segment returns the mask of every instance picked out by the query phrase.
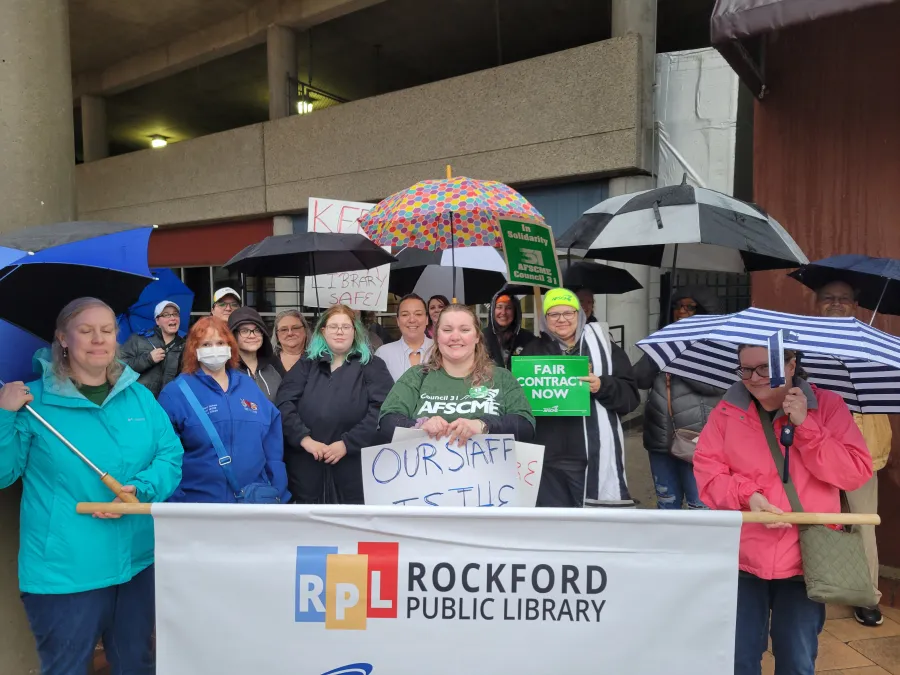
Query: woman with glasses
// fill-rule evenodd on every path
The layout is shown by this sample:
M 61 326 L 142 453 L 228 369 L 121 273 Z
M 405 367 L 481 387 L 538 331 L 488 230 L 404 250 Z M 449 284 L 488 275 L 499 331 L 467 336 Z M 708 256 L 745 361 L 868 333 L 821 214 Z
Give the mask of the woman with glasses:
M 133 333 L 126 341 L 121 350 L 121 360 L 139 374 L 138 382 L 148 388 L 156 398 L 165 386 L 177 377 L 181 369 L 185 339 L 179 335 L 180 321 L 180 311 L 178 305 L 168 300 L 164 300 L 156 305 L 154 312 L 156 328 Z
M 551 507 L 581 507 L 587 504 L 594 506 L 630 507 L 635 505 L 626 486 L 624 466 L 624 440 L 620 417 L 634 410 L 641 403 L 629 359 L 624 351 L 612 342 L 596 323 L 587 323 L 576 294 L 566 289 L 559 288 L 548 291 L 544 298 L 543 330 L 540 339 L 528 344 L 522 356 L 588 356 L 590 364 L 589 376 L 581 378 L 590 389 L 590 414 L 584 417 L 537 417 L 535 443 L 545 445 L 544 465 L 536 506 Z
M 360 450 L 377 442 L 377 426 L 380 408 L 393 384 L 393 380 L 384 362 L 373 354 L 366 337 L 366 331 L 353 310 L 344 305 L 334 305 L 326 311 L 318 321 L 306 355 L 294 365 L 284 378 L 276 402 L 282 414 L 289 484 L 295 503 L 364 504 Z
M 239 369 L 251 377 L 270 401 L 274 401 L 284 373 L 280 360 L 275 356 L 270 337 L 261 317 L 254 308 L 244 307 L 234 311 L 230 316 L 228 324 L 236 340 L 240 357 Z
M 743 346 L 738 349 L 740 381 L 727 390 L 721 402 L 715 406 L 698 441 L 693 465 L 701 499 L 713 509 L 779 513 L 793 510 L 774 453 L 784 454 L 780 448 L 771 449 L 763 425 L 771 427 L 775 444 L 788 420 L 796 427 L 789 458 L 789 477 L 804 512 L 839 513 L 841 509 L 840 491 L 856 490 L 872 476 L 871 456 L 846 404 L 838 394 L 808 384 L 798 366 L 795 351 L 784 350 L 786 385 L 771 387 L 767 347 Z M 770 635 L 775 659 L 775 672 L 797 675 L 814 675 L 819 636 L 825 621 L 825 605 L 810 600 L 805 587 L 798 528 L 783 524 L 745 524 L 741 529 L 734 675 L 758 675 Z
M 645 354 L 633 368 L 638 389 L 650 390 L 645 407 L 643 439 L 645 449 L 649 452 L 650 465 L 655 487 L 657 508 L 679 510 L 685 502 L 688 509 L 702 509 L 706 508 L 700 499 L 691 464 L 673 455 L 672 450 L 676 429 L 699 433 L 703 429 L 712 410 L 724 394 L 724 390 L 701 382 L 663 373 L 649 355 Z M 659 328 L 694 315 L 717 314 L 721 312 L 719 300 L 714 290 L 707 287 L 691 286 L 678 289 L 673 295 L 669 316 L 660 315 Z
M 277 314 L 275 321 L 275 334 L 273 338 L 273 346 L 275 354 L 279 361 L 284 372 L 288 372 L 300 359 L 305 352 L 310 332 L 309 324 L 300 311 L 295 309 L 288 309 Z

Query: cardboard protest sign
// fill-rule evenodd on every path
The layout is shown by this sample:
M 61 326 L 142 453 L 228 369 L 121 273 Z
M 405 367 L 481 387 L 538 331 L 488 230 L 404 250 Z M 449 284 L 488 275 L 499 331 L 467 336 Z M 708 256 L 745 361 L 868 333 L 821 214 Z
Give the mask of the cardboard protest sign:
M 589 375 L 589 358 L 585 356 L 514 356 L 511 360 L 511 371 L 522 387 L 531 406 L 534 416 L 585 416 L 590 414 L 590 391 L 588 383 L 577 378 Z
M 445 437 L 437 440 L 426 437 L 401 434 L 391 443 L 362 449 L 362 470 L 366 505 L 452 506 L 468 507 L 535 506 L 543 459 L 543 446 L 517 443 L 512 435 L 490 434 L 473 436 L 463 447 Z
M 347 305 L 354 309 L 366 311 L 386 311 L 387 307 L 390 264 L 376 268 L 307 277 L 304 282 L 304 305 L 315 306 L 318 288 L 319 307 L 326 308 L 338 303 Z M 375 206 L 374 204 L 315 198 L 310 198 L 308 212 L 308 231 L 313 232 L 367 234 L 359 226 L 359 220 Z
M 549 288 L 556 288 L 562 285 L 552 230 L 549 226 L 506 220 L 499 220 L 500 228 L 509 276 L 509 283 L 520 283 Z

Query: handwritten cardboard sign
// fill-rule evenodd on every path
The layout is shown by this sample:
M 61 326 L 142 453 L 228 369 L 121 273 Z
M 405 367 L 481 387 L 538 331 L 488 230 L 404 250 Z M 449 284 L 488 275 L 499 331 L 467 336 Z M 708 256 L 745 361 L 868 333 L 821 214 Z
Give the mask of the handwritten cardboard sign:
M 446 438 L 437 440 L 419 435 L 406 435 L 397 438 L 391 443 L 362 449 L 362 467 L 365 501 L 366 505 L 396 505 L 472 507 L 535 506 L 543 462 L 543 446 L 517 443 L 512 435 L 475 435 L 462 447 Z
M 317 289 L 320 307 L 326 308 L 338 303 L 347 305 L 354 309 L 366 311 L 387 311 L 388 287 L 390 264 L 370 269 L 307 277 L 304 283 L 304 305 L 315 306 Z M 313 232 L 367 234 L 359 226 L 359 221 L 375 204 L 316 198 L 310 198 L 308 210 L 308 231 Z

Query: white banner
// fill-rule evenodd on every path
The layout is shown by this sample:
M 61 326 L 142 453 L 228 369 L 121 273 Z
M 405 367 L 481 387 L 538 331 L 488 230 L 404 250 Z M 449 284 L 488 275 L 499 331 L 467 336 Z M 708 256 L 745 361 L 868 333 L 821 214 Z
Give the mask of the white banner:
M 307 277 L 304 282 L 304 305 L 314 308 L 318 291 L 319 307 L 326 308 L 339 303 L 347 305 L 354 309 L 368 311 L 386 311 L 387 307 L 390 264 L 370 269 Z M 359 221 L 375 204 L 316 198 L 310 198 L 308 206 L 308 232 L 367 234 L 359 226 Z
M 246 675 L 251 672 L 278 675 L 450 675 L 512 672 L 521 675 L 592 673 L 616 675 L 732 675 L 733 668 L 740 513 L 593 509 L 496 509 L 155 504 L 158 674 L 162 675 Z
M 542 470 L 544 446 L 516 442 L 513 435 L 475 435 L 463 447 L 446 437 L 438 440 L 430 439 L 425 432 L 404 430 L 408 433 L 396 434 L 392 443 L 363 448 L 361 454 L 363 483 L 366 505 L 489 507 L 517 506 L 534 508 Z

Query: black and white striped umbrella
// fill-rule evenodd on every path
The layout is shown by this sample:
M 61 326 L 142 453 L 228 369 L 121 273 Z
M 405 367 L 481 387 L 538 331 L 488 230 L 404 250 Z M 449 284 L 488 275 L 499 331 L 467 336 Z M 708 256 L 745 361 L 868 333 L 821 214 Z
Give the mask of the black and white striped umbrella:
M 801 365 L 808 372 L 810 381 L 825 389 L 839 393 L 854 412 L 900 414 L 900 338 L 887 334 L 852 318 L 829 318 L 802 316 L 752 308 L 731 315 L 701 315 L 687 318 L 669 325 L 637 343 L 664 371 L 724 388 L 739 380 L 735 370 L 738 366 L 737 347 L 743 344 L 767 346 L 769 337 L 781 329 L 785 331 L 784 347 L 801 352 Z
M 557 248 L 582 251 L 585 257 L 644 265 L 739 273 L 799 266 L 808 263 L 808 259 L 783 227 L 757 206 L 709 189 L 684 183 L 610 198 L 587 210 L 578 221 L 557 240 Z

